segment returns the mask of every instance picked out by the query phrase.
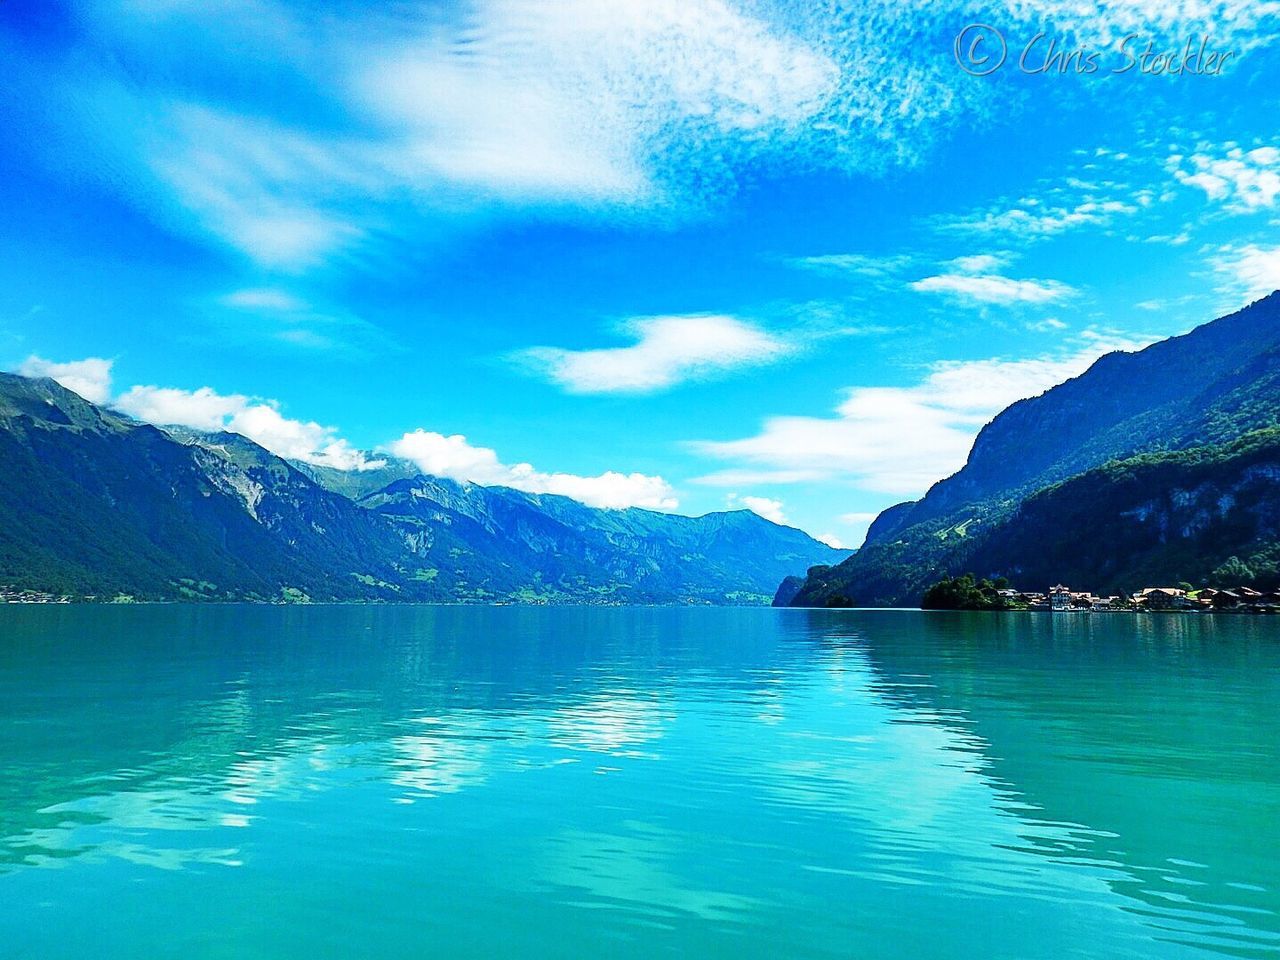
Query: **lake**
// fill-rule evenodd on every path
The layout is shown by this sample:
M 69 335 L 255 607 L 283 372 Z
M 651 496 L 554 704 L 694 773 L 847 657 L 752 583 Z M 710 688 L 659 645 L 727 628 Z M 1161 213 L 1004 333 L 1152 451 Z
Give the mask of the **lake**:
M 739 609 L 447 607 L 25 606 L 0 607 L 0 958 L 652 958 L 1147 958 L 1280 956 L 1280 618 Z

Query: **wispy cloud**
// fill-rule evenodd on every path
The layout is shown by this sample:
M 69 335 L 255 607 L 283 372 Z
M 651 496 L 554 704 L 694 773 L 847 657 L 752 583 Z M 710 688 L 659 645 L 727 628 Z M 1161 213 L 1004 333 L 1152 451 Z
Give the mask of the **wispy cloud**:
M 1035 198 L 1024 198 L 1011 207 L 990 209 L 965 217 L 952 219 L 944 223 L 944 227 L 953 231 L 1009 237 L 1026 241 L 1047 238 L 1079 227 L 1107 225 L 1116 218 L 1137 212 L 1138 206 L 1123 199 L 1087 199 L 1070 206 L 1048 205 Z
M 908 10 L 877 0 L 837 18 L 799 6 L 743 5 L 726 0 L 655 0 L 637 6 L 603 0 L 499 0 L 442 7 L 428 2 L 336 20 L 306 16 L 278 3 L 259 0 L 251 5 L 100 5 L 84 22 L 86 42 L 116 49 L 129 45 L 155 69 L 123 80 L 107 72 L 66 91 L 68 104 L 96 103 L 93 110 L 67 110 L 87 128 L 77 132 L 113 151 L 112 164 L 132 165 L 153 183 L 135 183 L 131 194 L 171 225 L 199 231 L 273 270 L 302 271 L 350 254 L 355 248 L 421 230 L 424 222 L 511 207 L 689 218 L 736 192 L 742 171 L 769 165 L 871 172 L 915 160 L 958 119 L 979 112 L 991 93 L 931 56 L 911 56 L 913 37 L 946 21 L 944 11 Z M 195 42 L 208 63 L 225 63 L 246 52 L 256 75 L 286 91 L 305 84 L 305 111 L 287 97 L 232 107 L 216 84 L 168 85 Z M 885 72 L 867 49 L 894 50 L 895 70 Z M 146 132 L 136 141 L 119 137 L 122 127 Z
M 927 277 L 909 284 L 917 292 L 944 294 L 965 301 L 984 304 L 1037 304 L 1061 300 L 1076 294 L 1072 287 L 1055 280 L 1015 279 L 993 274 L 971 274 L 953 273 Z
M 1218 251 L 1213 260 L 1214 267 L 1223 277 L 1222 292 L 1251 299 L 1260 298 L 1280 289 L 1280 246 L 1260 246 L 1253 243 L 1241 246 L 1227 246 Z
M 1033 396 L 1087 369 L 1099 356 L 1117 349 L 1134 349 L 1150 343 L 1093 333 L 1068 351 L 1027 359 L 992 359 L 937 363 L 920 383 L 910 387 L 858 387 L 850 389 L 833 417 L 777 416 L 766 420 L 759 434 L 734 441 L 694 441 L 691 448 L 705 456 L 736 463 L 725 472 L 743 480 L 754 471 L 801 478 L 851 481 L 868 490 L 897 495 L 918 495 L 934 482 L 962 467 L 977 430 L 997 412 L 1019 399 Z M 719 484 L 721 477 L 714 473 L 698 479 L 704 483 Z
M 791 258 L 787 261 L 792 267 L 832 275 L 856 275 L 876 279 L 889 277 L 905 269 L 913 262 L 913 258 L 907 254 L 877 256 L 855 253 L 834 253 Z
M 216 330 L 220 340 L 239 340 L 249 343 L 349 358 L 357 358 L 395 350 L 395 345 L 385 332 L 363 318 L 345 311 L 317 306 L 297 294 L 277 286 L 238 289 L 214 298 L 205 311 L 210 326 Z
M 661 510 L 674 510 L 679 506 L 673 490 L 662 477 L 636 473 L 624 474 L 610 470 L 596 476 L 541 472 L 528 463 L 504 464 L 492 448 L 474 446 L 462 435 L 446 435 L 418 429 L 387 445 L 390 452 L 417 465 L 424 473 L 484 485 L 504 486 L 536 494 L 556 494 L 570 497 L 591 506 L 609 509 L 621 509 L 635 506 Z
M 690 381 L 720 375 L 734 369 L 771 363 L 796 352 L 797 344 L 746 321 L 722 314 L 639 318 L 624 323 L 621 331 L 637 340 L 632 346 L 576 350 L 545 346 L 524 349 L 513 355 L 513 359 L 545 376 L 568 392 L 583 394 L 616 393 L 650 393 Z
M 1029 329 L 1039 332 L 1051 332 L 1064 330 L 1068 328 L 1068 324 L 1061 320 L 1055 317 L 1050 317 L 1028 324 Z

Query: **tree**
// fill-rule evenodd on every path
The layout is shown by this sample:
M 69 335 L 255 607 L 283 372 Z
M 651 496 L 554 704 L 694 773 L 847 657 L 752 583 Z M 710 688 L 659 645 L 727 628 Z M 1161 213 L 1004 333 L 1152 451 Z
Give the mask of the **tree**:
M 925 593 L 921 601 L 921 608 L 928 610 L 998 610 L 1009 609 L 1011 605 L 999 594 L 999 590 L 1008 588 L 1008 580 L 999 576 L 994 582 L 987 579 L 977 580 L 971 572 L 955 577 L 945 577 L 930 587 Z
M 1255 573 L 1247 564 L 1236 556 L 1232 556 L 1216 568 L 1211 574 L 1211 578 L 1215 585 L 1227 587 L 1227 586 L 1244 585 L 1253 582 L 1255 578 Z

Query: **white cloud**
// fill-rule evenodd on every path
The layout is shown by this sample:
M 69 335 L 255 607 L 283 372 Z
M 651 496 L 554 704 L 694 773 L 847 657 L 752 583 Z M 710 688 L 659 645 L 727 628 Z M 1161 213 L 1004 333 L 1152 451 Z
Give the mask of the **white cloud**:
M 955 258 L 950 263 L 954 268 L 964 273 L 981 274 L 988 274 L 1005 266 L 1009 260 L 1006 256 L 994 254 L 979 254 Z
M 99 404 L 105 403 L 110 396 L 112 360 L 94 357 L 62 363 L 53 362 L 32 354 L 17 369 L 18 374 L 28 377 L 47 377 L 91 402 Z
M 750 471 L 850 481 L 869 491 L 913 497 L 963 465 L 978 429 L 996 413 L 1017 400 L 1033 396 L 1086 370 L 1099 356 L 1116 349 L 1136 349 L 1146 343 L 1092 333 L 1071 352 L 1019 360 L 998 359 L 936 363 L 925 379 L 912 387 L 859 387 L 850 389 L 833 417 L 778 416 L 767 419 L 758 435 L 731 441 L 694 441 L 691 447 L 706 456 L 735 462 L 739 477 Z M 712 473 L 698 481 L 718 485 L 720 477 Z
M 1026 303 L 1044 303 L 1066 298 L 1076 293 L 1072 287 L 1054 280 L 1013 279 L 998 275 L 942 274 L 921 279 L 909 285 L 918 292 L 945 294 L 973 302 L 997 304 Z
M 251 399 L 242 395 L 221 395 L 206 386 L 193 391 L 137 385 L 114 401 L 115 408 L 141 421 L 163 426 L 176 425 L 207 432 L 226 431 L 239 433 L 280 457 L 343 470 L 365 470 L 382 465 L 383 461 L 371 460 L 345 440 L 338 437 L 334 428 L 284 417 L 272 402 Z
M 836 534 L 831 532 L 818 534 L 813 536 L 814 539 L 835 549 L 850 549 L 846 543 Z
M 1050 317 L 1028 325 L 1030 329 L 1039 332 L 1047 332 L 1064 330 L 1068 328 L 1068 324 L 1058 318 Z
M 1168 167 L 1180 183 L 1200 189 L 1211 200 L 1225 202 L 1228 210 L 1239 213 L 1274 207 L 1280 193 L 1280 150 L 1273 146 L 1262 146 L 1247 151 L 1234 144 L 1212 149 L 1206 145 L 1190 156 L 1174 155 L 1169 158 Z
M 539 472 L 529 463 L 503 464 L 494 449 L 472 446 L 463 435 L 448 436 L 419 429 L 404 435 L 388 446 L 390 452 L 417 465 L 424 473 L 484 485 L 504 486 L 536 494 L 546 493 L 567 496 L 593 507 L 619 509 L 635 506 L 661 510 L 673 510 L 679 506 L 671 486 L 660 477 L 636 473 L 626 474 L 610 471 L 594 476 Z
M 873 256 L 853 253 L 827 254 L 792 258 L 787 261 L 791 266 L 816 272 L 831 274 L 854 274 L 875 279 L 886 277 L 898 272 L 908 266 L 913 259 L 908 255 Z
M 839 67 L 829 57 L 767 21 L 750 16 L 719 0 L 655 0 L 638 7 L 588 0 L 562 0 L 554 5 L 525 0 L 504 0 L 477 6 L 467 19 L 468 49 L 460 49 L 458 33 L 434 30 L 380 50 L 357 84 L 369 103 L 403 138 L 402 154 L 417 167 L 451 184 L 469 186 L 488 194 L 518 199 L 648 201 L 659 197 L 671 172 L 654 153 L 660 145 L 676 151 L 689 141 L 732 141 L 788 131 L 820 111 L 839 83 Z
M 249 399 L 241 395 L 221 395 L 206 386 L 193 391 L 151 386 L 134 386 L 117 399 L 114 406 L 121 411 L 141 421 L 158 425 L 176 425 L 207 432 L 226 430 L 229 419 L 249 404 Z
M 641 318 L 628 322 L 623 329 L 638 341 L 630 347 L 574 350 L 543 346 L 526 349 L 515 354 L 515 359 L 538 370 L 568 392 L 582 394 L 651 392 L 739 367 L 766 364 L 792 353 L 797 348 L 789 342 L 735 317 L 694 315 Z
M 140 168 L 146 176 L 113 178 L 174 228 L 199 230 L 269 268 L 300 271 L 395 235 L 433 233 L 432 222 L 512 207 L 674 218 L 696 216 L 738 189 L 740 176 L 772 166 L 870 172 L 917 160 L 952 123 L 982 114 L 993 93 L 912 42 L 922 34 L 952 28 L 947 10 L 870 0 L 838 16 L 800 4 L 771 6 L 722 0 L 649 0 L 641 5 L 599 0 L 496 0 L 459 4 L 407 3 L 391 11 L 348 9 L 344 18 L 310 17 L 268 0 L 257 0 L 247 16 L 242 4 L 104 4 L 83 18 L 86 45 L 124 51 L 154 66 L 146 76 L 120 81 L 108 74 L 64 88 L 61 115 L 81 123 L 75 135 L 112 154 L 108 168 Z M 306 129 L 285 97 L 259 99 L 239 112 L 224 109 L 222 91 L 183 68 L 193 54 L 209 65 L 253 63 L 254 75 L 287 91 L 302 83 L 324 126 Z M 176 95 L 169 77 L 186 78 Z
M 729 494 L 726 498 L 726 504 L 731 508 L 735 508 L 739 505 L 774 523 L 781 525 L 789 525 L 790 521 L 786 518 L 782 501 L 758 496 L 740 496 L 736 494 Z
M 1264 247 L 1251 244 L 1240 247 L 1224 247 L 1214 259 L 1214 267 L 1227 277 L 1226 289 L 1239 293 L 1251 300 L 1265 296 L 1280 288 L 1280 246 Z

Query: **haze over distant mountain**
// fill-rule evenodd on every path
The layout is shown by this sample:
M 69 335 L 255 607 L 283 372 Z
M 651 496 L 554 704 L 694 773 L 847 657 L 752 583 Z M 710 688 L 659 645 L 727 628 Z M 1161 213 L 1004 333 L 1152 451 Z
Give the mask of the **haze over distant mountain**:
M 1128 590 L 1152 582 L 1200 581 L 1228 575 L 1268 584 L 1280 579 L 1280 403 L 1280 292 L 1240 311 L 1134 353 L 1115 353 L 1102 357 L 1087 372 L 1040 395 L 1011 405 L 979 433 L 964 469 L 933 486 L 923 499 L 885 509 L 871 526 L 864 547 L 840 566 L 813 570 L 803 585 L 789 584 L 778 602 L 802 606 L 915 605 L 928 584 L 948 573 L 1004 575 L 1025 588 L 1042 588 L 1055 579 L 1098 590 Z
M 848 555 L 745 510 L 688 517 L 638 509 L 598 510 L 560 496 L 535 495 L 423 476 L 394 459 L 380 470 L 349 474 L 285 461 L 238 434 L 158 429 L 100 408 L 50 380 L 0 375 L 0 586 L 109 598 L 174 599 L 766 603 L 780 579 L 817 563 L 837 561 Z

